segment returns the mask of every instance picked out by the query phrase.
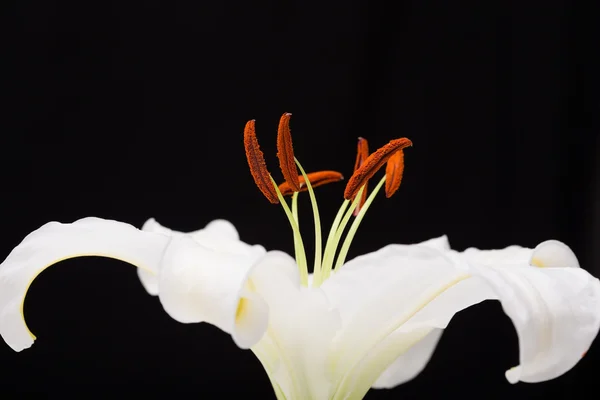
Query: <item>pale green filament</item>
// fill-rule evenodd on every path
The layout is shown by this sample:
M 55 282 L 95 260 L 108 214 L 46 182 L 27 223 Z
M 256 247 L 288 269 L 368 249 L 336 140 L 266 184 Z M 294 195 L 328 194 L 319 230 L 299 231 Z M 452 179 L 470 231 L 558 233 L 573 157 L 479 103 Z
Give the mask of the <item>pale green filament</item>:
M 331 250 L 335 234 L 346 209 L 351 202 L 348 200 L 344 200 L 333 222 L 329 233 L 324 252 L 323 261 L 321 270 L 321 274 L 318 279 L 313 279 L 313 286 L 318 287 L 327 278 L 329 274 L 329 270 L 325 270 L 323 266 L 328 265 L 330 257 L 332 259 L 335 253 L 335 249 Z
M 301 282 L 304 286 L 308 286 L 308 273 L 307 262 L 303 243 L 299 228 L 290 209 L 273 178 L 269 175 L 270 178 L 275 188 L 279 200 L 287 216 L 293 231 L 296 261 L 298 265 L 299 269 Z
M 313 273 L 314 279 L 320 280 L 321 272 L 322 243 L 321 234 L 321 228 L 320 217 L 317 204 L 316 198 L 311 184 L 303 168 L 299 162 L 296 158 L 294 158 L 295 162 L 300 170 L 303 177 L 308 190 L 311 203 L 313 211 L 314 225 L 315 229 L 315 253 L 314 266 Z M 297 192 L 293 193 L 296 197 Z
M 334 270 L 334 272 L 338 270 L 344 262 L 348 252 L 349 248 L 359 226 L 364 216 L 370 205 L 373 201 L 378 192 L 386 180 L 386 175 L 380 181 L 373 191 L 369 196 L 353 222 L 347 234 L 339 254 L 337 260 Z
M 299 225 L 298 206 L 298 192 L 294 192 L 292 198 L 292 214 L 299 230 Z
M 335 253 L 342 235 L 348 222 L 354 211 L 359 204 L 364 189 L 364 185 L 356 195 L 354 200 L 344 216 L 341 222 L 337 227 L 333 226 L 332 227 L 332 233 L 334 227 L 335 227 L 335 233 L 333 238 L 331 242 L 331 249 L 328 249 L 326 254 L 327 258 L 326 262 L 323 263 L 323 280 L 327 279 L 330 275 L 331 270 L 333 265 L 333 260 L 335 256 Z
M 317 288 L 331 275 L 332 269 L 335 273 L 344 263 L 354 237 L 363 218 L 374 199 L 386 180 L 385 175 L 369 196 L 350 227 L 339 253 L 334 268 L 334 261 L 339 243 L 349 221 L 360 202 L 365 186 L 361 187 L 352 202 L 344 200 L 332 224 L 327 240 L 324 253 L 322 251 L 322 238 L 320 218 L 317 202 L 312 186 L 307 175 L 298 160 L 293 158 L 303 177 L 308 190 L 313 212 L 315 232 L 315 255 L 312 286 Z M 275 181 L 270 177 L 276 191 L 279 200 L 287 216 L 293 231 L 296 260 L 299 268 L 301 282 L 304 286 L 308 286 L 308 266 L 303 242 L 299 227 L 298 202 L 298 192 L 293 192 L 291 211 Z

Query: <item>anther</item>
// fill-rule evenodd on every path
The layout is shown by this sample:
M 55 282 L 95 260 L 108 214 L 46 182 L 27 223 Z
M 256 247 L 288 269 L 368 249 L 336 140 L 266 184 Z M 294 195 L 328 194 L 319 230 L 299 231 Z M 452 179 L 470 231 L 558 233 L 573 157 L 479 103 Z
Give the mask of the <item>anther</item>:
M 300 188 L 298 176 L 298 171 L 295 162 L 290 129 L 289 125 L 291 116 L 291 113 L 284 113 L 281 118 L 279 123 L 277 141 L 277 147 L 278 151 L 277 156 L 279 159 L 281 170 L 285 180 L 289 186 L 294 191 L 300 191 Z
M 403 150 L 399 150 L 391 156 L 387 162 L 385 174 L 386 174 L 386 178 L 385 187 L 386 197 L 389 198 L 397 191 L 400 186 L 402 180 L 404 168 L 404 157 Z
M 362 186 L 367 183 L 370 178 L 383 166 L 394 153 L 405 148 L 405 147 L 412 146 L 412 142 L 406 138 L 400 138 L 393 140 L 370 155 L 361 166 L 352 176 L 349 180 L 344 193 L 344 198 L 350 200 L 354 198 Z
M 358 139 L 357 151 L 357 155 L 353 172 L 356 172 L 365 162 L 369 155 L 368 141 L 360 136 Z M 369 182 L 365 183 L 361 198 L 356 208 L 354 209 L 353 214 L 356 217 L 359 213 L 366 200 L 368 191 L 368 183 Z
M 244 143 L 247 160 L 252 175 L 257 186 L 269 201 L 274 204 L 278 204 L 279 202 L 275 188 L 272 183 L 270 175 L 267 169 L 263 154 L 259 146 L 255 131 L 255 120 L 251 120 L 247 122 L 244 131 Z
M 319 171 L 317 172 L 307 173 L 307 177 L 311 186 L 314 188 L 320 186 L 330 183 L 337 182 L 343 180 L 343 175 L 336 171 Z M 279 190 L 283 196 L 291 195 L 295 192 L 286 181 L 279 185 Z M 300 192 L 306 191 L 308 187 L 303 176 L 299 174 L 298 179 Z

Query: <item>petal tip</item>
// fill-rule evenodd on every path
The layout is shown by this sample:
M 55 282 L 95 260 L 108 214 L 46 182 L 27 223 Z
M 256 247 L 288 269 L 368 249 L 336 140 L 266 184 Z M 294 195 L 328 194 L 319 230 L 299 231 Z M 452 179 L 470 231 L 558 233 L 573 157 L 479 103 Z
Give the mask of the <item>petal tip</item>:
M 519 382 L 521 374 L 521 368 L 522 367 L 518 366 L 510 369 L 505 372 L 505 376 L 508 382 L 512 384 L 515 384 Z
M 530 265 L 541 268 L 572 267 L 578 268 L 580 266 L 577 257 L 570 247 L 564 243 L 557 240 L 547 240 L 537 245 L 533 251 L 529 263 Z

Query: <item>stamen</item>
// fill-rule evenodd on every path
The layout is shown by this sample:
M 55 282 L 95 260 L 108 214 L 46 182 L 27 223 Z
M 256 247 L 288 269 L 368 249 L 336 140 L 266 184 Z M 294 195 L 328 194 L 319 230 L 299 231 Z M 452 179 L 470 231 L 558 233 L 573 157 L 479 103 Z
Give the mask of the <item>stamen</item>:
M 351 244 L 358 228 L 362 220 L 368 209 L 372 203 L 375 197 L 383 185 L 384 182 L 387 182 L 387 178 L 388 177 L 384 176 L 377 185 L 374 190 L 370 195 L 365 204 L 353 222 L 347 234 L 338 256 L 336 264 L 334 268 L 334 272 L 338 270 L 344 263 Z
M 307 177 L 312 188 L 315 188 L 329 183 L 338 182 L 343 180 L 343 175 L 336 171 L 330 171 L 321 171 L 313 172 L 306 174 Z M 287 182 L 284 182 L 278 186 L 283 196 L 291 195 L 294 193 L 298 193 L 298 191 L 294 191 Z M 308 190 L 304 176 L 300 175 L 298 179 L 300 189 L 299 192 L 303 192 Z
M 295 159 L 296 164 L 301 172 L 307 187 L 309 194 L 313 211 L 314 224 L 315 232 L 315 255 L 313 271 L 314 278 L 320 281 L 321 271 L 322 243 L 321 234 L 321 228 L 320 217 L 317 202 L 312 187 L 310 178 L 308 177 L 303 168 L 297 159 Z
M 335 231 L 333 235 L 333 239 L 331 241 L 331 247 L 326 248 L 326 260 L 324 260 L 322 268 L 323 270 L 323 281 L 329 277 L 332 268 L 335 255 L 339 242 L 348 222 L 359 202 L 362 195 L 363 186 L 355 197 L 349 208 L 345 213 L 340 223 L 335 227 Z M 341 208 L 345 208 L 344 203 Z M 346 199 L 345 203 L 349 201 Z M 333 231 L 333 225 L 332 227 L 332 233 Z
M 403 151 L 399 150 L 390 157 L 387 162 L 386 169 L 386 185 L 385 187 L 386 197 L 389 198 L 397 191 L 400 186 L 402 180 L 404 168 L 404 158 Z
M 322 283 L 329 275 L 331 268 L 333 258 L 335 255 L 335 251 L 337 246 L 337 242 L 334 247 L 335 235 L 346 210 L 351 201 L 348 200 L 344 200 L 331 226 L 326 243 L 324 252 L 323 261 L 321 268 L 321 276 L 317 279 L 313 280 L 313 287 L 319 287 Z
M 355 172 L 362 166 L 369 155 L 368 141 L 360 136 L 358 139 L 357 151 L 357 155 L 353 172 Z M 368 189 L 368 181 L 364 186 L 364 187 L 360 201 L 358 205 L 355 209 L 353 215 L 356 217 L 364 204 L 366 200 Z
M 368 142 L 365 138 L 359 137 L 358 140 L 357 151 L 357 155 L 354 168 L 354 171 L 358 170 L 364 163 L 367 158 L 368 158 L 369 154 Z
M 299 224 L 298 205 L 298 193 L 300 192 L 293 192 L 292 201 L 292 214 L 299 230 Z
M 278 151 L 277 156 L 280 162 L 280 167 L 285 180 L 293 191 L 300 191 L 298 176 L 298 171 L 295 164 L 291 135 L 289 124 L 291 113 L 284 113 L 281 118 L 279 123 L 277 141 L 277 147 Z
M 308 286 L 308 272 L 306 255 L 301 234 L 293 214 L 279 190 L 277 185 L 271 176 L 269 176 L 278 198 L 283 208 L 293 231 L 295 252 L 295 258 L 299 269 L 301 282 L 304 286 Z
M 271 183 L 271 176 L 267 169 L 263 154 L 258 143 L 255 131 L 255 120 L 251 120 L 247 122 L 244 131 L 244 143 L 248 164 L 252 175 L 257 186 L 265 196 L 272 204 L 276 204 L 279 202 L 277 194 Z
M 348 182 L 344 194 L 344 199 L 353 199 L 357 193 L 368 181 L 388 160 L 394 153 L 408 146 L 412 146 L 412 142 L 406 138 L 400 138 L 391 141 L 387 144 L 379 149 L 368 157 L 363 164 L 352 176 Z

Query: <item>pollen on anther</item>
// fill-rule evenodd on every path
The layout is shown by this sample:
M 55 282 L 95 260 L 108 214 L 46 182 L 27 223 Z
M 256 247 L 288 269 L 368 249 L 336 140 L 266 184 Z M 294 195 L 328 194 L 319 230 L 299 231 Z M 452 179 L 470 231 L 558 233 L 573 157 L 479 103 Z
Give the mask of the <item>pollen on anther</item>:
M 344 198 L 349 200 L 353 199 L 362 186 L 367 183 L 370 178 L 383 166 L 394 153 L 405 148 L 405 147 L 412 146 L 412 142 L 406 138 L 400 138 L 393 140 L 370 155 L 359 169 L 352 175 L 347 184 L 344 194 Z
M 336 171 L 316 171 L 318 172 L 307 173 L 307 177 L 309 181 L 312 188 L 315 188 L 329 183 L 338 182 L 343 180 L 343 175 Z M 285 196 L 291 195 L 295 192 L 290 186 L 287 181 L 279 185 L 279 189 L 282 195 Z M 301 174 L 298 178 L 300 190 L 299 192 L 307 191 L 308 187 L 304 178 Z
M 404 155 L 403 150 L 399 150 L 395 153 L 388 159 L 385 172 L 386 176 L 385 189 L 386 197 L 389 198 L 399 189 L 402 179 L 404 168 Z
M 369 155 L 368 141 L 364 138 L 360 137 L 358 138 L 357 153 L 353 172 L 355 172 L 362 166 Z M 361 209 L 366 201 L 368 192 L 368 182 L 364 183 L 364 188 L 362 192 L 361 198 L 357 206 L 353 212 L 353 216 L 357 217 Z
M 293 191 L 300 191 L 300 188 L 298 176 L 298 172 L 295 161 L 290 128 L 290 123 L 291 113 L 284 113 L 281 118 L 279 123 L 277 141 L 277 147 L 278 151 L 277 156 L 279 159 L 281 170 L 285 180 Z
M 271 180 L 270 174 L 267 169 L 263 154 L 259 146 L 255 131 L 255 120 L 251 120 L 247 122 L 244 131 L 244 145 L 247 159 L 250 170 L 256 184 L 261 191 L 270 202 L 274 204 L 280 203 L 279 202 L 276 191 Z

